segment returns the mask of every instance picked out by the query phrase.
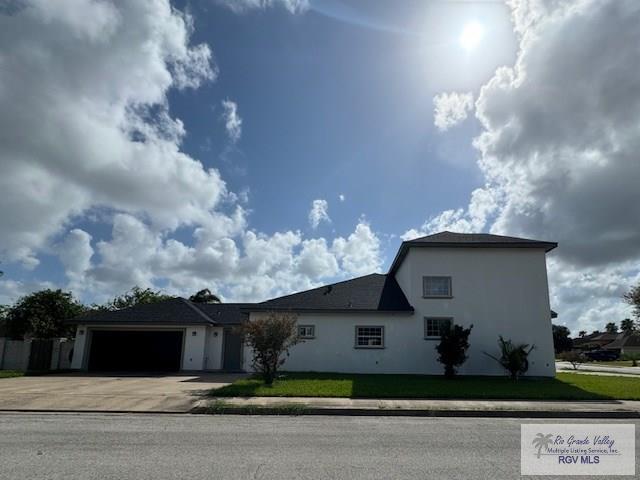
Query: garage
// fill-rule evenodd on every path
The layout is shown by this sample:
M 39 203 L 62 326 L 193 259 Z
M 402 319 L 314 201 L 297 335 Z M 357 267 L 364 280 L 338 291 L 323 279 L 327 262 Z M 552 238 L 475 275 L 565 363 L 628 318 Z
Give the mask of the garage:
M 150 372 L 173 372 L 180 371 L 183 345 L 183 331 L 179 330 L 93 330 L 91 336 L 88 369 L 92 371 L 101 371 L 120 372 L 127 371 Z

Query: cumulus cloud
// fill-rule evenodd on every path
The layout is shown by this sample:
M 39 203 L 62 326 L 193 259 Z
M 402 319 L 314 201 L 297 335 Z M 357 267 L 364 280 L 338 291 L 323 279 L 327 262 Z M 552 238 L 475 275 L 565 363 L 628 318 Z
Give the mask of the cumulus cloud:
M 344 202 L 346 197 L 345 196 L 344 194 L 339 194 L 338 197 L 340 202 Z
M 640 28 L 640 4 L 632 0 L 583 0 L 568 2 L 535 0 L 528 2 L 509 1 L 519 44 L 517 61 L 513 67 L 501 67 L 481 89 L 476 105 L 476 116 L 484 130 L 473 142 L 480 154 L 479 165 L 487 181 L 484 191 L 496 203 L 492 208 L 479 207 L 474 194 L 469 208 L 444 213 L 426 222 L 426 227 L 459 229 L 463 231 L 487 229 L 493 232 L 559 241 L 560 247 L 553 255 L 554 267 L 550 268 L 551 290 L 562 320 L 575 324 L 603 325 L 628 311 L 620 299 L 621 292 L 638 279 L 638 262 L 640 255 L 640 205 L 638 201 L 640 130 L 640 76 L 632 74 L 634 66 L 640 64 Z
M 127 214 L 119 214 L 114 219 L 111 239 L 98 242 L 96 248 L 100 261 L 85 270 L 84 282 L 97 292 L 103 292 L 106 298 L 128 285 L 152 286 L 160 280 L 167 283 L 166 290 L 183 296 L 205 285 L 217 292 L 227 301 L 256 301 L 317 286 L 328 279 L 371 273 L 379 270 L 382 262 L 379 240 L 368 224 L 361 221 L 347 238 L 338 237 L 330 244 L 323 238 L 306 239 L 297 231 L 277 232 L 271 236 L 251 231 L 242 232 L 237 239 L 226 237 L 209 237 L 190 246 L 151 228 L 142 221 Z
M 240 139 L 242 132 L 242 120 L 238 113 L 237 104 L 229 99 L 222 101 L 223 113 L 223 117 L 227 134 L 232 143 L 236 143 Z
M 309 9 L 310 5 L 309 0 L 215 0 L 215 2 L 228 8 L 235 13 L 245 13 L 252 10 L 263 9 L 279 6 L 284 8 L 289 12 L 293 14 L 303 13 Z
M 466 119 L 468 115 L 473 109 L 473 95 L 470 93 L 443 93 L 435 96 L 433 100 L 434 104 L 434 125 L 441 131 L 445 131 Z
M 73 3 L 73 7 L 55 2 L 30 0 L 18 3 L 14 10 L 0 12 L 0 156 L 2 164 L 0 189 L 3 193 L 3 207 L 0 211 L 0 254 L 9 260 L 20 260 L 29 265 L 37 263 L 36 252 L 69 221 L 95 205 L 147 216 L 156 224 L 169 228 L 208 221 L 211 211 L 225 195 L 226 187 L 217 171 L 203 168 L 202 164 L 180 151 L 179 144 L 185 132 L 181 121 L 169 116 L 167 94 L 170 89 L 194 88 L 217 76 L 208 45 L 190 45 L 191 21 L 165 0 L 112 3 L 84 0 Z
M 206 286 L 228 300 L 255 301 L 311 287 L 328 280 L 379 267 L 382 261 L 377 236 L 362 222 L 348 238 L 306 238 L 298 231 L 277 232 L 269 235 L 250 230 L 247 221 L 247 192 L 230 193 L 219 173 L 180 150 L 186 132 L 183 123 L 170 115 L 168 95 L 171 89 L 196 88 L 215 79 L 218 72 L 207 44 L 193 45 L 189 39 L 194 25 L 188 16 L 171 7 L 169 0 L 151 0 L 113 3 L 77 0 L 72 7 L 65 3 L 31 0 L 17 3 L 14 9 L 0 9 L 0 188 L 4 196 L 0 217 L 0 258 L 7 263 L 21 262 L 25 268 L 36 268 L 41 252 L 57 255 L 66 273 L 68 287 L 88 301 L 103 301 L 134 286 L 161 288 L 172 294 L 187 295 Z M 0 301 L 11 301 L 34 289 L 53 287 L 53 283 L 5 278 L 0 279 Z M 235 102 L 224 100 L 225 124 L 232 140 L 240 139 L 242 125 Z M 326 201 L 318 201 L 316 222 L 329 221 Z M 81 219 L 89 224 L 85 229 L 76 227 Z M 90 225 L 99 223 L 95 234 Z M 262 8 L 272 2 L 258 2 Z
M 328 202 L 323 199 L 317 199 L 312 202 L 312 206 L 309 212 L 308 218 L 311 225 L 314 229 L 318 227 L 321 222 L 331 222 L 328 212 Z

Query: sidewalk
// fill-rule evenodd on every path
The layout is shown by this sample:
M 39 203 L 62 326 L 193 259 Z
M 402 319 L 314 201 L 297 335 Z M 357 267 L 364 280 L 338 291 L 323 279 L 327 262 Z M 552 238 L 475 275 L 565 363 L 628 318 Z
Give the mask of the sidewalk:
M 487 400 L 425 400 L 403 399 L 386 400 L 378 399 L 318 398 L 304 397 L 254 397 L 248 398 L 232 397 L 207 400 L 200 400 L 192 413 L 255 414 L 281 414 L 377 416 L 503 417 L 526 418 L 640 418 L 640 401 L 624 401 L 620 400 L 602 401 L 515 401 Z
M 578 370 L 575 370 L 570 362 L 556 361 L 556 370 L 558 371 L 574 373 L 587 373 L 604 375 L 615 376 L 635 377 L 640 378 L 640 367 L 618 367 L 599 365 L 595 365 L 588 363 L 580 364 Z

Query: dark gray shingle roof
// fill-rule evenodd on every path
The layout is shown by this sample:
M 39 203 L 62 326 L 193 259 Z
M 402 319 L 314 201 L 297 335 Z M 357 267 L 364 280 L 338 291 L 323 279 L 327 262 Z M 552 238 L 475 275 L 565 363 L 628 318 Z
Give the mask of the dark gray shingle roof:
M 177 297 L 165 301 L 149 304 L 142 304 L 120 310 L 110 311 L 96 311 L 85 314 L 70 320 L 68 323 L 81 324 L 109 324 L 118 325 L 131 324 L 142 325 L 146 324 L 175 325 L 237 325 L 247 318 L 247 314 L 240 309 L 248 304 L 209 304 L 195 303 L 183 298 Z
M 344 312 L 349 311 L 376 311 L 399 312 L 412 312 L 413 309 L 393 276 L 382 274 L 371 274 L 365 276 L 277 298 L 247 307 L 247 310 L 259 311 L 276 310 Z
M 178 297 L 159 302 L 147 304 L 141 304 L 120 310 L 108 311 L 93 311 L 70 320 L 69 323 L 96 324 L 181 324 L 185 325 L 206 324 L 213 324 L 214 322 L 191 302 L 185 299 Z
M 237 325 L 248 319 L 248 313 L 242 309 L 255 305 L 256 304 L 236 303 L 221 303 L 217 304 L 213 303 L 209 304 L 197 303 L 193 303 L 193 305 L 207 315 L 215 324 L 224 325 Z

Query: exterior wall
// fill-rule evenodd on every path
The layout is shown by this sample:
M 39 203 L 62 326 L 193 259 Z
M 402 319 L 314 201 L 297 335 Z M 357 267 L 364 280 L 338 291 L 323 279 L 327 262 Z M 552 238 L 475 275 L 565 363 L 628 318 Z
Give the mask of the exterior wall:
M 437 360 L 436 347 L 438 340 L 424 340 L 424 317 L 452 317 L 454 323 L 465 326 L 474 325 L 469 341 L 468 359 L 459 370 L 459 374 L 478 375 L 505 375 L 504 370 L 483 352 L 498 356 L 498 334 L 517 343 L 536 344 L 530 356 L 529 376 L 555 376 L 555 369 L 545 257 L 543 249 L 476 249 L 412 248 L 395 276 L 411 305 L 416 309 L 415 314 L 377 314 L 347 313 L 337 314 L 319 313 L 298 315 L 298 325 L 315 325 L 315 337 L 293 347 L 282 368 L 291 371 L 313 371 L 361 373 L 443 374 L 443 367 Z M 427 275 L 452 276 L 452 299 L 423 299 L 422 277 Z M 355 326 L 385 326 L 385 345 L 383 349 L 355 349 Z M 245 345 L 243 368 L 250 370 L 252 354 L 249 347 Z M 249 320 L 253 320 L 264 313 L 251 313 Z
M 207 327 L 207 333 L 205 351 L 205 370 L 222 370 L 223 331 L 223 327 Z
M 543 249 L 497 248 L 411 248 L 395 277 L 415 311 L 415 316 L 420 329 L 415 332 L 425 344 L 434 344 L 438 341 L 423 340 L 422 326 L 424 317 L 452 317 L 454 323 L 464 326 L 474 325 L 469 340 L 468 359 L 458 372 L 464 374 L 501 375 L 505 372 L 498 364 L 482 352 L 498 355 L 498 335 L 518 343 L 534 344 L 535 348 L 529 356 L 530 366 L 527 375 L 536 376 L 555 376 L 555 370 L 545 253 Z M 452 298 L 442 299 L 423 298 L 422 276 L 452 276 Z M 432 357 L 435 362 L 436 356 L 434 351 Z
M 315 338 L 293 346 L 281 370 L 357 373 L 441 373 L 441 369 L 433 370 L 429 368 L 431 364 L 430 353 L 416 338 L 417 323 L 415 315 L 399 314 L 303 314 L 298 316 L 298 325 L 315 325 Z M 381 349 L 365 348 L 355 348 L 355 326 L 384 326 L 385 347 Z M 251 370 L 252 350 L 246 344 L 244 350 L 243 369 Z M 257 319 L 262 313 L 250 313 L 250 320 Z
M 179 330 L 183 331 L 183 352 L 181 370 L 186 371 L 197 371 L 205 369 L 205 350 L 207 331 L 207 326 L 202 325 L 174 327 L 165 325 L 123 325 L 119 326 L 107 325 L 94 325 L 90 326 L 82 325 L 78 325 L 76 333 L 76 338 L 73 358 L 71 364 L 71 369 L 86 370 L 88 366 L 88 354 L 90 350 L 91 336 L 92 330 L 103 330 L 107 329 L 116 330 Z

